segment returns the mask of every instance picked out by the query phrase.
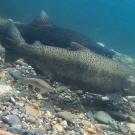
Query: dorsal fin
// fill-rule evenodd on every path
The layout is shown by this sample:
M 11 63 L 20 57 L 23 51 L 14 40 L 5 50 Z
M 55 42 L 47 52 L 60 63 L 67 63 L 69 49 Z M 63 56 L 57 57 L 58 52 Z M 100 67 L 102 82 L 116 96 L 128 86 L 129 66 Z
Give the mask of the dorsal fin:
M 39 15 L 40 16 L 38 16 L 33 20 L 31 24 L 35 26 L 45 26 L 43 25 L 48 26 L 52 25 L 52 24 L 49 17 L 47 13 L 43 11 L 41 11 Z
M 36 41 L 31 45 L 34 46 L 36 48 L 40 48 L 42 45 L 40 41 Z
M 22 36 L 20 32 L 16 26 L 13 22 L 10 22 L 7 27 L 7 35 L 6 33 L 7 38 L 17 43 L 24 43 L 25 41 Z

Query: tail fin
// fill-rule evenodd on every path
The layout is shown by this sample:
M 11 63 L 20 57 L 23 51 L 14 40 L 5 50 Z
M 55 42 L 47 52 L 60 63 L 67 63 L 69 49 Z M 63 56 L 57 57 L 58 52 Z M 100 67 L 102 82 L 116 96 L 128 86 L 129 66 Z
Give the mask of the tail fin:
M 22 36 L 20 32 L 13 22 L 10 22 L 7 27 L 7 31 L 6 35 L 7 37 L 6 38 L 13 41 L 14 42 L 18 43 L 16 44 L 24 43 L 25 41 Z

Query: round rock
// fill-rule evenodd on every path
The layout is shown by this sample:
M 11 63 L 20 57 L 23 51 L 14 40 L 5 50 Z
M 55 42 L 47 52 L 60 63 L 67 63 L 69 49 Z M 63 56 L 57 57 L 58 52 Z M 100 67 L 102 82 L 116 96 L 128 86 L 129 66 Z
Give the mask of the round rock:
M 107 124 L 114 123 L 114 119 L 107 113 L 103 111 L 100 111 L 96 112 L 94 116 L 96 120 L 102 123 Z

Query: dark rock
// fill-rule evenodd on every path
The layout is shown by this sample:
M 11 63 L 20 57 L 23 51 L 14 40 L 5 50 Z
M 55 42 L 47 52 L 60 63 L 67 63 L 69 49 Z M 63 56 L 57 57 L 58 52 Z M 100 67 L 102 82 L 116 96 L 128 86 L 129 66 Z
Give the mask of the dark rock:
M 20 128 L 10 127 L 9 126 L 8 131 L 10 131 L 12 133 L 21 135 L 22 134 L 26 131 L 25 130 Z
M 36 123 L 37 121 L 38 120 L 34 117 L 30 116 L 27 118 L 26 117 L 26 121 L 30 122 L 31 123 Z
M 44 135 L 46 134 L 41 131 L 37 130 L 38 131 L 25 131 L 20 135 Z
M 122 135 L 127 135 L 129 130 L 125 125 L 118 124 L 118 130 L 122 133 L 124 134 Z
M 18 116 L 14 115 L 9 115 L 5 116 L 2 116 L 2 120 L 6 123 L 13 127 L 20 126 L 21 124 L 21 122 Z
M 14 97 L 10 97 L 10 101 L 14 104 L 16 104 L 16 99 L 15 101 Z
M 41 131 L 38 130 L 34 132 L 34 135 L 45 135 L 45 133 Z
M 61 108 L 57 107 L 55 107 L 55 111 L 58 112 L 62 111 L 61 110 Z
M 93 122 L 95 122 L 94 116 L 92 112 L 90 111 L 88 112 L 87 113 L 87 117 Z
M 68 89 L 68 87 L 64 86 L 60 86 L 56 88 L 56 91 L 61 92 L 67 91 Z
M 2 112 L 1 115 L 2 117 L 5 116 L 9 115 L 11 113 L 7 112 Z
M 35 134 L 29 131 L 26 131 L 21 134 L 22 135 L 35 135 Z
M 121 93 L 113 93 L 105 95 L 109 98 L 110 102 L 111 101 L 116 104 L 118 104 L 122 103 L 122 98 Z
M 13 77 L 13 78 L 17 80 L 21 78 L 22 76 L 21 72 L 17 70 L 13 71 L 9 74 Z
M 55 112 L 55 109 L 52 101 L 50 100 L 46 100 L 44 103 L 44 105 L 46 109 L 47 110 L 53 113 Z
M 2 104 L 5 106 L 12 106 L 12 103 L 11 102 L 7 102 L 11 100 L 9 99 L 11 98 L 7 99 L 8 101 L 6 101 Z
M 109 114 L 115 119 L 119 121 L 126 121 L 129 117 L 129 115 L 128 114 L 124 114 L 121 112 L 117 112 L 109 111 Z

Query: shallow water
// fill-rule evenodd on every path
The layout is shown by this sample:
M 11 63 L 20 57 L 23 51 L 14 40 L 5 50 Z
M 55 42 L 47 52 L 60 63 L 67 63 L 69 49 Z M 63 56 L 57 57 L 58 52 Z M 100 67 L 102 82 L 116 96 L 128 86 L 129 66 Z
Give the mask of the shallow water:
M 21 21 L 27 21 L 25 22 L 31 21 L 33 17 L 37 15 L 40 11 L 41 10 L 45 10 L 49 15 L 52 19 L 54 23 L 74 30 L 79 32 L 89 37 L 93 40 L 102 42 L 109 47 L 121 52 L 135 56 L 134 49 L 135 51 L 135 44 L 134 46 L 135 40 L 134 36 L 135 34 L 135 26 L 134 28 L 135 21 L 135 17 L 134 13 L 135 9 L 135 1 L 133 0 L 122 0 L 124 1 L 118 0 L 107 0 L 109 1 L 103 0 L 73 0 L 64 1 L 62 0 L 57 1 L 43 0 L 0 0 L 0 16 L 4 17 L 11 18 Z
M 113 53 L 103 47 L 102 50 L 99 46 L 93 47 L 94 42 L 89 41 L 81 35 L 60 27 L 55 26 L 49 27 L 46 25 L 39 27 L 36 25 L 38 20 L 29 27 L 29 25 L 21 24 L 17 24 L 6 25 L 9 27 L 4 27 L 5 22 L 10 22 L 0 18 L 0 64 L 1 68 L 0 73 L 0 90 L 1 124 L 0 134 L 6 135 L 10 132 L 20 134 L 39 135 L 66 135 L 73 134 L 71 135 L 93 134 L 97 135 L 105 134 L 109 135 L 116 134 L 132 134 L 135 130 L 135 108 L 134 110 L 135 102 L 135 60 L 127 55 L 135 56 L 134 49 L 135 51 L 135 37 L 134 39 L 135 32 L 134 23 L 135 25 L 134 12 L 135 0 L 48 0 L 0 0 L 0 16 L 3 18 L 9 18 L 23 22 L 31 22 L 35 16 L 39 15 L 40 11 L 42 10 L 46 11 L 54 23 L 54 24 L 65 27 L 83 34 L 91 39 L 117 51 L 122 53 L 116 53 L 114 60 L 106 58 L 96 54 L 99 53 L 103 55 Z M 40 43 L 68 48 L 72 50 L 80 49 L 84 49 L 83 52 L 75 51 L 69 51 L 48 46 L 42 47 Z M 85 45 L 91 47 L 95 53 L 86 51 Z M 42 25 L 46 20 L 46 16 L 42 16 Z M 40 42 L 32 43 L 36 40 L 39 40 Z M 3 129 L 9 130 L 9 132 L 3 131 Z M 23 42 L 22 36 L 27 43 Z

